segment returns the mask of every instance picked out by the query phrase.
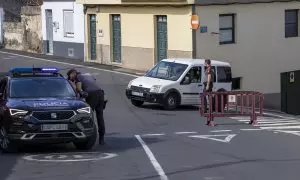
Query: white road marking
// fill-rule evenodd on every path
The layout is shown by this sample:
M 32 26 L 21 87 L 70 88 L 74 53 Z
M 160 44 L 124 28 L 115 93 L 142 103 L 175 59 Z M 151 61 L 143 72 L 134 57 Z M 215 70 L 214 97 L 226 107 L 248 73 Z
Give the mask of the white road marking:
M 209 131 L 212 132 L 229 132 L 233 130 L 211 130 L 213 131 Z
M 160 134 L 144 134 L 141 136 L 162 136 L 167 134 L 162 133 Z
M 292 121 L 286 120 L 288 121 L 258 121 L 258 124 L 267 124 L 282 123 L 300 123 L 300 121 L 290 120 Z M 249 122 L 244 122 L 247 123 Z
M 279 123 L 265 124 L 259 124 L 255 126 L 258 126 L 262 127 L 271 126 L 276 126 L 291 125 L 300 125 L 300 122 L 292 122 L 288 123 Z
M 281 132 L 291 134 L 298 136 L 300 136 L 300 131 L 292 131 L 288 130 L 288 131 L 279 130 L 275 130 L 275 132 Z
M 61 62 L 52 60 L 49 60 L 47 59 L 34 57 L 23 55 L 12 53 L 0 51 L 0 53 L 4 54 L 8 54 L 16 56 L 23 57 L 31 59 L 33 59 L 41 61 L 50 62 L 54 63 L 67 65 L 80 67 L 84 67 L 84 68 L 96 70 L 101 71 L 114 73 L 119 74 L 135 77 L 140 77 L 139 75 L 135 75 L 123 72 L 116 71 L 103 69 L 89 66 L 82 65 L 69 63 L 65 62 Z
M 117 154 L 111 153 L 91 152 L 76 152 L 76 155 L 72 155 L 72 153 L 54 153 L 43 155 L 45 154 L 39 154 L 23 156 L 23 159 L 26 160 L 30 161 L 47 162 L 75 162 L 94 161 L 108 159 L 118 156 Z
M 168 178 L 165 173 L 161 166 L 150 149 L 147 145 L 139 135 L 135 135 L 136 138 L 142 146 L 147 155 L 150 160 L 150 161 L 155 169 L 159 175 L 161 180 L 168 180 Z
M 228 143 L 237 135 L 235 134 L 221 134 L 217 135 L 193 135 L 188 137 L 195 138 L 199 138 L 212 140 L 221 142 Z M 225 137 L 225 139 L 221 139 L 215 138 L 213 137 Z
M 198 132 L 196 132 L 175 132 L 175 134 L 194 134 Z
M 295 119 L 263 119 L 259 120 L 258 118 L 257 122 L 268 122 L 272 121 L 270 122 L 279 121 L 284 121 L 297 120 Z M 249 122 L 249 120 L 245 119 L 241 119 L 237 121 L 241 122 Z
M 262 129 L 275 129 L 273 130 L 278 129 L 300 129 L 300 126 L 276 126 L 272 127 L 259 127 Z
M 259 131 L 264 129 L 239 129 L 242 131 Z

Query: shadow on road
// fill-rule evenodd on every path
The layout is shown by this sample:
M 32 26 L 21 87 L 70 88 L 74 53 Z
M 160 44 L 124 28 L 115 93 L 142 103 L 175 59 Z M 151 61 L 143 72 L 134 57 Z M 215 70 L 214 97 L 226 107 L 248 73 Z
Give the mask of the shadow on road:
M 161 105 L 153 104 L 143 104 L 145 105 L 141 106 L 141 108 L 152 110 L 156 110 L 155 111 L 159 110 L 169 112 L 165 110 L 164 110 L 162 106 Z M 172 111 L 199 111 L 199 107 L 197 106 L 180 106 L 178 107 L 174 110 Z
M 1 165 L 0 172 L 0 180 L 6 180 L 11 173 L 13 173 L 13 169 L 17 162 L 20 157 L 20 155 L 18 154 L 1 154 L 1 151 L 0 154 L 0 161 Z
M 138 141 L 134 136 L 130 137 L 112 136 L 117 134 L 108 134 L 106 138 L 105 137 L 106 144 L 104 145 L 98 145 L 97 142 L 91 151 L 93 152 L 97 151 L 102 152 L 108 152 L 115 153 L 127 151 L 132 149 L 141 148 L 142 148 L 141 144 Z M 43 153 L 52 153 L 73 152 L 80 152 L 73 146 L 72 142 L 68 144 L 58 144 L 50 145 L 46 144 L 42 145 L 35 145 L 27 146 L 21 149 L 20 153 L 34 153 L 38 154 Z M 160 142 L 162 139 L 151 137 L 143 137 L 143 140 L 147 141 L 147 144 L 151 144 Z M 86 152 L 84 151 L 79 151 L 82 152 Z M 88 152 L 90 151 L 85 151 Z

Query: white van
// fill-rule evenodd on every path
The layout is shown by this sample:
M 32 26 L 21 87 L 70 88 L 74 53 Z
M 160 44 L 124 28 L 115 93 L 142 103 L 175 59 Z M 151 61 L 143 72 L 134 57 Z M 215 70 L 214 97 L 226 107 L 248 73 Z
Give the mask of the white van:
M 126 92 L 127 98 L 131 100 L 132 104 L 136 106 L 141 106 L 145 102 L 162 104 L 165 110 L 170 110 L 174 109 L 180 105 L 200 105 L 200 100 L 199 93 L 202 93 L 204 88 L 203 84 L 205 76 L 205 72 L 204 59 L 163 59 L 143 76 L 133 79 L 128 85 Z M 211 60 L 211 65 L 215 72 L 214 84 L 213 91 L 231 91 L 232 83 L 231 67 L 229 63 L 213 60 Z

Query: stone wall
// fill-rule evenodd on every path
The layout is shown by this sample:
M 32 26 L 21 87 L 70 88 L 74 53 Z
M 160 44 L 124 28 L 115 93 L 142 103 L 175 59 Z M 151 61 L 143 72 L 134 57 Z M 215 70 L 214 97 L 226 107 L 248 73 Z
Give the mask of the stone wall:
M 21 22 L 4 22 L 3 31 L 4 29 L 4 47 L 8 49 L 22 50 L 23 51 L 38 53 L 42 53 L 43 45 L 42 40 L 42 36 L 41 13 L 41 9 L 40 7 L 32 6 L 26 6 L 21 8 Z

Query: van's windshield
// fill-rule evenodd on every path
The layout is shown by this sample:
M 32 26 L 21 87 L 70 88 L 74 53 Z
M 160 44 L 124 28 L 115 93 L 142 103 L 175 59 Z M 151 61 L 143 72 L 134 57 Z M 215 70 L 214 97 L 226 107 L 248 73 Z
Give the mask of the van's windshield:
M 150 70 L 146 75 L 148 77 L 163 79 L 174 81 L 178 80 L 188 66 L 189 65 L 172 62 L 160 61 L 157 65 Z

